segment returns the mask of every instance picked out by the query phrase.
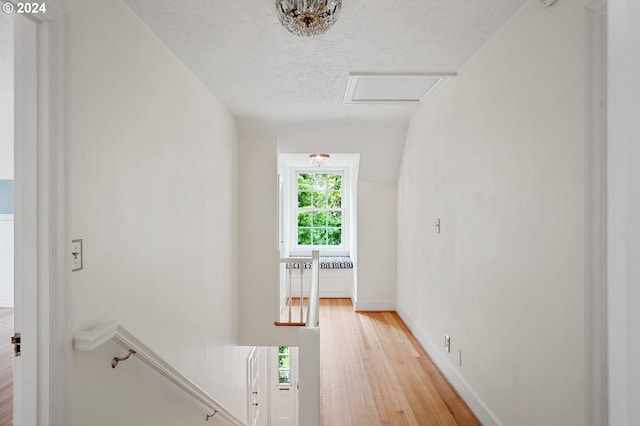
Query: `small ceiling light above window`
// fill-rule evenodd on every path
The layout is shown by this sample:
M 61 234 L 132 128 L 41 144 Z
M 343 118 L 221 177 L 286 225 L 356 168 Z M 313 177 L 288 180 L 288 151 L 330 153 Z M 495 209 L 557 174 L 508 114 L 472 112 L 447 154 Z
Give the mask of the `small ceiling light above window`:
M 275 0 L 276 7 L 280 22 L 288 30 L 295 35 L 307 37 L 323 34 L 331 28 L 337 20 L 341 7 L 342 0 Z
M 321 167 L 324 166 L 328 165 L 330 161 L 330 157 L 329 154 L 323 153 L 314 153 L 309 155 L 310 161 L 313 166 Z

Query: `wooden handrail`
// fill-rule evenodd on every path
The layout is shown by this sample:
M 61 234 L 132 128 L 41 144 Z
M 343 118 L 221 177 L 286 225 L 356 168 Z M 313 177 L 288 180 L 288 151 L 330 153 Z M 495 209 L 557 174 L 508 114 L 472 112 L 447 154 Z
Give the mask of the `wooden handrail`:
M 245 425 L 241 421 L 204 390 L 174 368 L 124 327 L 116 321 L 110 321 L 98 326 L 93 329 L 75 332 L 73 336 L 74 349 L 78 351 L 91 351 L 96 349 L 111 340 L 130 352 L 128 357 L 133 355 L 156 372 L 167 379 L 195 399 L 234 425 Z M 113 358 L 119 362 L 125 358 Z M 115 360 L 111 367 L 118 366 Z

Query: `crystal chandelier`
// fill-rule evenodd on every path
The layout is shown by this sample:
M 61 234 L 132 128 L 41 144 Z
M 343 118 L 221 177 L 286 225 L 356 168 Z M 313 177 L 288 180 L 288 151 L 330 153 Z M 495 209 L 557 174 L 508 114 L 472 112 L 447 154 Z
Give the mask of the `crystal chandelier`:
M 329 164 L 330 158 L 329 154 L 323 153 L 314 153 L 309 155 L 311 165 L 319 167 L 324 166 L 325 166 Z
M 276 7 L 281 24 L 295 35 L 308 37 L 322 34 L 331 28 L 338 18 L 341 7 L 342 0 L 276 0 Z

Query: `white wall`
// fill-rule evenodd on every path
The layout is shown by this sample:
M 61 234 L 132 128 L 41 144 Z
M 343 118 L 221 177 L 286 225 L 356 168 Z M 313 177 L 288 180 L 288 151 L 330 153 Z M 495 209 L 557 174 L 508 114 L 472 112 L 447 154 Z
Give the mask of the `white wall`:
M 324 122 L 294 123 L 282 124 L 271 130 L 266 124 L 262 127 L 256 124 L 240 122 L 238 126 L 258 128 L 264 132 L 270 132 L 277 137 L 279 152 L 283 154 L 308 153 L 314 152 L 343 153 L 356 153 L 360 155 L 358 179 L 370 181 L 396 182 L 406 136 L 407 123 L 379 121 L 375 122 L 363 121 L 347 121 L 345 122 Z
M 361 179 L 358 183 L 358 242 L 359 252 L 357 261 L 358 265 L 358 287 L 356 297 L 356 310 L 396 310 L 396 285 L 397 273 L 396 269 L 397 211 L 397 183 L 366 181 Z
M 610 426 L 623 426 L 637 424 L 640 414 L 640 367 L 638 363 L 640 356 L 640 256 L 640 193 L 637 186 L 640 181 L 640 146 L 638 142 L 640 136 L 639 107 L 640 87 L 637 77 L 640 73 L 640 59 L 638 45 L 640 38 L 640 3 L 632 1 L 608 0 L 609 62 L 608 69 L 609 118 L 608 161 L 608 242 L 609 394 Z
M 72 237 L 84 239 L 84 270 L 72 273 L 74 330 L 85 329 L 112 318 L 119 321 L 186 376 L 192 379 L 241 419 L 246 419 L 246 359 L 250 349 L 236 346 L 238 316 L 237 233 L 237 175 L 238 171 L 236 127 L 230 114 L 120 0 L 64 0 L 70 11 L 71 152 Z M 82 354 L 74 354 L 73 407 L 74 425 L 94 424 L 95 414 L 90 406 L 80 403 L 86 394 L 94 394 L 112 412 L 125 409 L 124 417 L 135 419 L 145 407 L 134 404 L 119 406 L 119 393 L 129 390 L 101 380 L 102 375 Z M 169 416 L 158 389 L 154 424 L 176 425 Z M 154 385 L 148 390 L 155 399 Z
M 276 327 L 273 322 L 277 320 L 279 289 L 280 284 L 278 276 L 279 264 L 278 249 L 278 205 L 277 144 L 274 137 L 241 129 L 239 136 L 239 237 L 240 259 L 239 277 L 240 281 L 240 341 L 247 345 L 272 346 L 284 345 L 298 346 L 298 329 L 294 327 Z
M 531 0 L 460 72 L 413 116 L 408 133 L 398 185 L 398 311 L 485 424 L 524 425 L 584 425 L 583 369 L 584 365 L 583 288 L 584 167 L 583 68 L 584 1 L 562 0 L 546 10 L 537 0 Z M 452 353 L 445 353 L 442 344 L 445 332 L 451 336 Z M 435 218 L 441 218 L 441 234 L 434 233 Z M 462 350 L 462 366 L 457 366 L 457 350 Z
M 13 90 L 13 62 L 14 49 L 12 15 L 2 14 L 0 18 L 0 77 L 0 126 L 0 180 L 14 180 L 14 155 L 13 132 L 14 123 L 13 110 L 14 95 Z M 14 297 L 13 291 L 14 287 L 14 221 L 13 214 L 4 214 L 0 211 L 0 307 L 13 307 Z
M 213 413 L 202 405 L 149 368 L 139 360 L 134 357 L 125 362 L 121 362 L 115 370 L 111 368 L 111 360 L 115 354 L 123 355 L 126 353 L 119 345 L 110 342 L 93 352 L 84 352 L 76 353 L 74 360 L 73 380 L 74 384 L 74 413 L 73 424 L 84 426 L 146 426 L 150 425 L 193 426 L 211 425 L 224 426 L 231 424 L 218 415 L 205 424 L 205 416 Z M 77 385 L 87 380 L 86 373 L 99 385 L 88 387 Z M 104 398 L 107 391 L 109 398 Z

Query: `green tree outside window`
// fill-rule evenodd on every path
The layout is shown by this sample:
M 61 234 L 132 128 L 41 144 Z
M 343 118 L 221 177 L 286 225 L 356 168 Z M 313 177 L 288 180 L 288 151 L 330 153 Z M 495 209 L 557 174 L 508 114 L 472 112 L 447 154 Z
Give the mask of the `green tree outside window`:
M 338 246 L 342 244 L 343 223 L 342 218 L 342 199 L 343 195 L 342 186 L 342 173 L 315 173 L 305 172 L 298 174 L 298 197 L 297 238 L 299 246 Z

